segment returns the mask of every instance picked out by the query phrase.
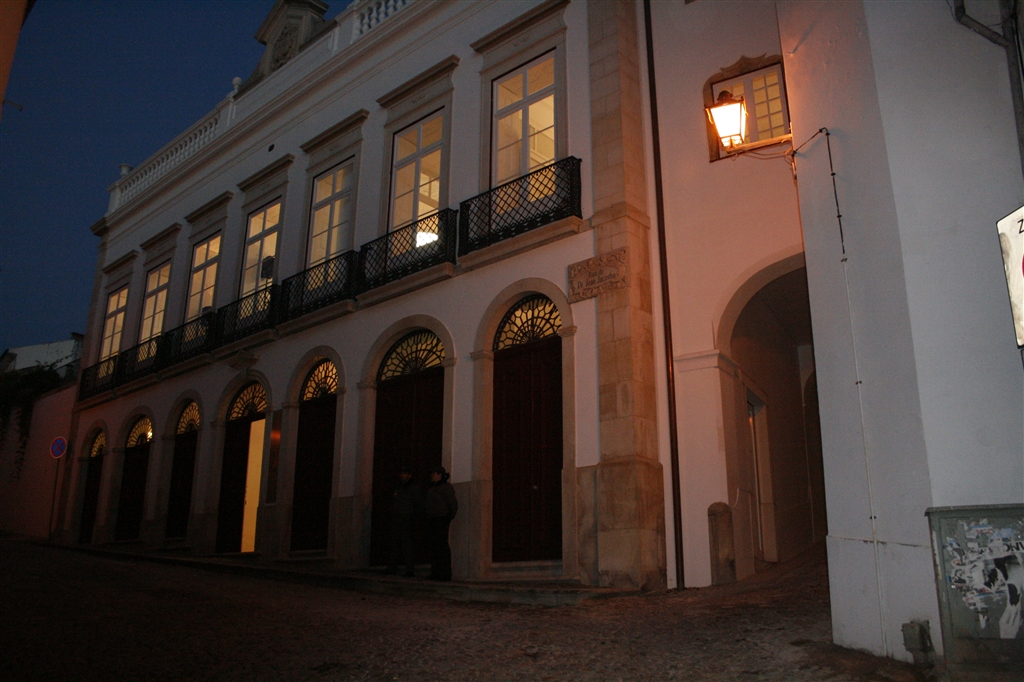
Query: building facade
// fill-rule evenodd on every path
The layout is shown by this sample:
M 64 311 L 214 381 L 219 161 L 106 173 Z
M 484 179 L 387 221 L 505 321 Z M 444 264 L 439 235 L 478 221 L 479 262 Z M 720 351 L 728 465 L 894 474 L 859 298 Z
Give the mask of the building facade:
M 359 0 L 328 22 L 320 0 L 280 0 L 256 35 L 268 47 L 258 66 L 213 112 L 112 185 L 108 214 L 92 227 L 101 241 L 72 438 L 75 457 L 61 472 L 61 539 L 289 560 L 326 557 L 345 570 L 387 564 L 390 495 L 402 467 L 421 477 L 437 463 L 449 469 L 461 506 L 451 534 L 456 577 L 469 580 L 553 577 L 651 590 L 740 580 L 827 540 L 836 642 L 903 658 L 902 623 L 939 620 L 926 508 L 1020 503 L 1024 495 L 1021 370 L 1006 299 L 994 222 L 1019 207 L 1024 191 L 1005 54 L 952 19 L 942 3 L 676 2 L 447 2 Z M 723 147 L 705 112 L 726 90 L 748 102 L 748 136 L 737 146 Z

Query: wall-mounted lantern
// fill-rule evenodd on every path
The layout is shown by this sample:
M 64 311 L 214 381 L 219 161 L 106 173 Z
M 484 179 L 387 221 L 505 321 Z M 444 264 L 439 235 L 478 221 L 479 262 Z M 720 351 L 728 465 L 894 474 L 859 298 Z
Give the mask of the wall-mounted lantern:
M 714 126 L 722 145 L 727 151 L 746 142 L 747 118 L 746 107 L 743 97 L 734 97 L 730 91 L 724 90 L 719 93 L 717 101 L 714 105 L 706 109 L 709 119 Z

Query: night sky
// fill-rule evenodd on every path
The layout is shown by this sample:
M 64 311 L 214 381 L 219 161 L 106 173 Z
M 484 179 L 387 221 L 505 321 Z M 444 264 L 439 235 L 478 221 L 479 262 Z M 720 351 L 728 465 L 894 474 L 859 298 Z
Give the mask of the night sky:
M 253 37 L 272 6 L 274 0 L 37 0 L 21 32 L 0 121 L 0 349 L 63 340 L 73 332 L 84 332 L 99 240 L 88 229 L 107 212 L 108 187 L 119 178 L 118 164 L 137 165 L 211 110 L 232 88 L 232 77 L 248 78 L 264 49 Z M 348 2 L 334 0 L 326 17 L 334 17 Z

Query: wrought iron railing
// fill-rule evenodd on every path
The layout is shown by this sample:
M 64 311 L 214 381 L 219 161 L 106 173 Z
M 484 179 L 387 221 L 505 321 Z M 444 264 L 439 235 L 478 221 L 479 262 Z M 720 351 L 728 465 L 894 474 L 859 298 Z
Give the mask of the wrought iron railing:
M 260 331 L 273 327 L 276 321 L 276 306 L 280 288 L 277 284 L 256 291 L 217 310 L 217 328 L 219 345 L 227 344 Z
M 80 383 L 79 398 L 82 399 L 96 395 L 112 388 L 115 383 L 115 374 L 117 357 L 116 355 L 82 370 Z
M 581 181 L 580 177 L 581 159 L 568 157 L 460 203 L 459 240 L 459 255 L 464 255 L 475 250 L 570 216 L 582 217 L 581 206 Z
M 217 317 L 215 312 L 209 312 L 161 335 L 161 346 L 159 350 L 159 367 L 166 367 L 187 360 L 214 349 L 217 345 L 216 322 Z
M 157 368 L 159 336 L 120 353 L 117 357 L 116 384 L 122 384 L 127 383 L 154 372 Z
M 353 298 L 355 274 L 358 264 L 358 252 L 348 251 L 336 257 L 314 266 L 282 282 L 279 314 L 281 322 L 294 319 L 300 316 L 339 301 Z
M 456 249 L 456 221 L 458 212 L 450 209 L 444 209 L 439 212 L 397 230 L 391 232 L 362 246 L 359 253 L 360 267 L 356 293 L 364 292 L 430 267 L 447 262 L 455 263 Z

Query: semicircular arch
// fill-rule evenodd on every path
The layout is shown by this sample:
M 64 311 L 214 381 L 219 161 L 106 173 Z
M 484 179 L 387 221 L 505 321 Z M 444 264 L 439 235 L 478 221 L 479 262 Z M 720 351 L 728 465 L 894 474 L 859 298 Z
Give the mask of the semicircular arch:
M 715 347 L 731 357 L 731 342 L 737 320 L 747 304 L 763 287 L 779 277 L 805 266 L 805 256 L 801 246 L 797 245 L 774 253 L 754 263 L 734 279 L 719 302 L 713 319 L 715 323 Z
M 304 385 L 310 371 L 323 359 L 330 360 L 334 365 L 338 375 L 338 394 L 343 393 L 345 389 L 346 374 L 342 360 L 338 352 L 330 346 L 320 345 L 307 351 L 296 364 L 288 381 L 284 401 L 288 403 L 299 403 Z
M 179 394 L 172 403 L 162 432 L 164 436 L 175 436 L 178 423 L 183 411 L 191 402 L 195 402 L 199 410 L 201 420 L 207 418 L 207 413 L 200 395 L 195 389 L 187 389 Z M 200 430 L 202 427 L 202 421 L 200 421 Z
M 499 325 L 507 312 L 528 295 L 541 294 L 553 302 L 561 316 L 562 329 L 575 327 L 571 306 L 566 296 L 558 286 L 548 280 L 540 278 L 525 278 L 508 286 L 495 296 L 483 315 L 474 343 L 474 351 L 490 351 Z
M 272 409 L 273 398 L 269 379 L 260 371 L 249 369 L 238 375 L 228 383 L 222 392 L 217 404 L 216 419 L 225 423 L 228 419 L 228 413 L 232 403 L 242 388 L 253 382 L 259 383 L 265 392 L 268 411 Z
M 378 368 L 386 355 L 397 341 L 409 333 L 419 329 L 425 329 L 432 332 L 440 339 L 445 351 L 445 364 L 449 365 L 454 363 L 456 356 L 453 338 L 446 326 L 434 317 L 427 315 L 413 315 L 401 319 L 389 326 L 377 339 L 371 347 L 367 355 L 361 375 L 363 381 L 372 383 L 376 380 Z

